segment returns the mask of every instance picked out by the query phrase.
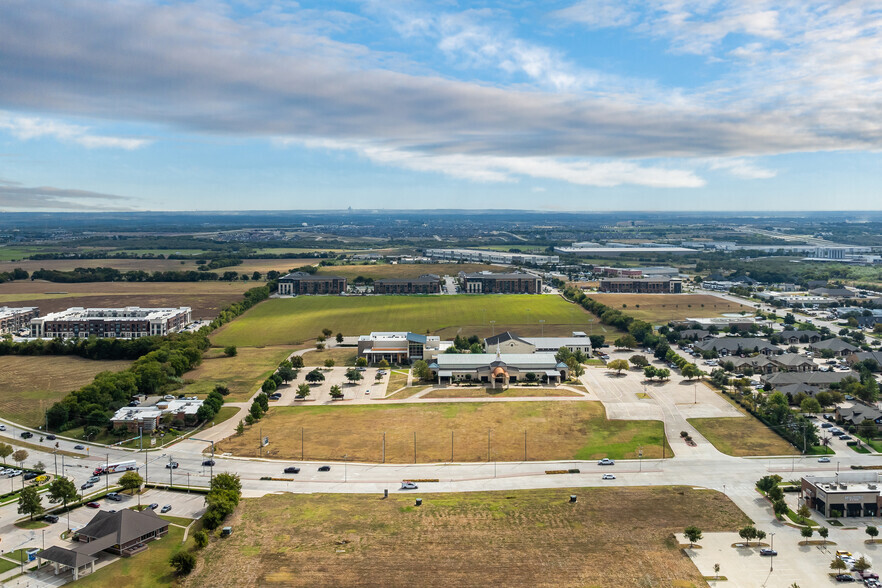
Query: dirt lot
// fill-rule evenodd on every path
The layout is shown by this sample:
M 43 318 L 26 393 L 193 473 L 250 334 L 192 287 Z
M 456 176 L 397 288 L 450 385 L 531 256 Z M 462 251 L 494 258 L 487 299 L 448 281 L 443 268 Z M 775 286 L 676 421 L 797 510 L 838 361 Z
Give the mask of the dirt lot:
M 117 282 L 99 282 L 62 284 L 39 281 L 19 281 L 0 284 L 0 305 L 23 306 L 38 306 L 42 315 L 75 306 L 90 307 L 122 307 L 126 306 L 169 307 L 190 306 L 194 319 L 215 317 L 220 308 L 240 300 L 244 291 L 254 286 L 252 282 L 149 282 L 139 283 Z
M 734 530 L 749 521 L 737 507 L 720 493 L 683 487 L 657 487 L 651 488 L 573 489 L 442 494 L 419 494 L 424 500 L 422 507 L 414 507 L 413 495 L 391 495 L 387 500 L 365 495 L 276 495 L 243 500 L 231 521 L 233 536 L 212 540 L 195 572 L 187 580 L 185 586 L 228 586 L 232 575 L 239 586 L 434 586 L 441 587 L 530 586 L 667 586 L 686 587 L 707 585 L 693 564 L 678 548 L 671 535 L 692 524 L 706 532 Z M 579 495 L 575 505 L 568 502 L 569 494 Z
M 753 315 L 753 308 L 727 301 L 712 295 L 674 294 L 617 294 L 589 293 L 589 297 L 610 307 L 620 310 L 638 319 L 654 323 L 664 322 L 689 318 L 703 318 L 720 316 L 725 313 L 736 313 L 745 310 L 748 314 Z
M 26 425 L 35 426 L 43 423 L 44 411 L 66 394 L 91 382 L 96 374 L 103 371 L 119 371 L 129 366 L 131 362 L 125 361 L 96 361 L 70 356 L 1 356 L 0 361 L 0 415 Z
M 618 458 L 636 458 L 638 446 L 642 446 L 646 458 L 662 458 L 663 425 L 657 420 L 607 420 L 603 406 L 599 402 L 562 400 L 558 401 L 491 402 L 355 405 L 284 406 L 271 408 L 269 414 L 242 435 L 229 437 L 220 443 L 218 451 L 256 457 L 260 433 L 274 440 L 263 452 L 263 457 L 282 458 L 301 458 L 300 430 L 304 430 L 304 458 L 312 460 L 342 460 L 345 454 L 352 461 L 382 461 L 382 432 L 386 432 L 386 463 L 412 463 L 414 459 L 414 434 L 416 434 L 416 462 L 443 462 L 451 459 L 451 432 L 454 436 L 453 461 L 486 461 L 488 457 L 488 430 L 491 437 L 491 459 L 502 461 L 524 460 L 524 430 L 528 438 L 527 459 L 532 460 Z

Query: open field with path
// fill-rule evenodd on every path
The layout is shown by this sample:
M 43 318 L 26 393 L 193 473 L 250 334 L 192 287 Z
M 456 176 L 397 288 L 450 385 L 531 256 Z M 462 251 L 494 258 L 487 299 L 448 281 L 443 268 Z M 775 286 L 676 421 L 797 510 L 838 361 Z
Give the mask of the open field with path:
M 753 314 L 752 308 L 722 299 L 712 295 L 694 294 L 639 294 L 587 293 L 589 297 L 608 306 L 622 311 L 635 318 L 653 323 L 662 323 L 672 320 L 679 320 L 687 318 L 703 318 L 720 316 L 725 313 L 736 313 L 744 310 L 749 316 Z
M 90 307 L 122 307 L 126 306 L 169 307 L 190 306 L 193 310 L 193 318 L 213 318 L 221 308 L 233 302 L 241 301 L 243 292 L 255 285 L 250 282 L 143 282 L 137 283 L 117 282 L 63 283 L 27 280 L 0 284 L 0 305 L 23 306 L 39 306 L 41 315 L 75 306 Z
M 205 352 L 203 362 L 194 369 L 184 374 L 183 378 L 185 382 L 190 382 L 177 394 L 194 395 L 206 395 L 218 384 L 225 384 L 230 390 L 230 394 L 224 399 L 229 402 L 246 401 L 257 388 L 295 348 L 281 345 L 280 347 L 251 348 L 239 348 L 236 357 L 225 357 L 222 349 L 212 348 Z
M 418 333 L 433 333 L 452 338 L 457 334 L 488 336 L 494 331 L 490 321 L 495 321 L 495 333 L 511 330 L 521 335 L 539 335 L 541 330 L 540 320 L 545 320 L 544 332 L 547 336 L 568 335 L 575 330 L 606 334 L 607 338 L 618 333 L 615 329 L 600 324 L 596 317 L 578 306 L 552 295 L 457 295 L 453 296 L 368 296 L 362 297 L 324 296 L 271 299 L 262 303 L 217 331 L 212 338 L 213 343 L 222 346 L 232 344 L 243 346 L 297 344 L 318 336 L 324 327 L 351 336 L 386 330 L 408 330 Z
M 225 586 L 233 576 L 239 586 L 375 586 L 409 587 L 430 585 L 439 587 L 534 586 L 657 586 L 678 587 L 707 586 L 699 572 L 671 536 L 691 524 L 706 532 L 733 531 L 749 520 L 725 495 L 712 491 L 678 487 L 598 488 L 431 494 L 431 484 L 422 484 L 418 494 L 393 494 L 386 501 L 370 495 L 286 494 L 243 500 L 231 521 L 235 533 L 224 539 L 215 539 L 203 552 L 204 560 L 184 585 L 190 587 Z M 414 507 L 414 495 L 424 498 L 422 507 Z M 569 494 L 579 495 L 577 503 L 568 503 Z
M 91 382 L 97 374 L 103 371 L 121 371 L 130 365 L 130 361 L 97 361 L 71 356 L 0 356 L 0 415 L 28 426 L 38 426 L 44 423 L 44 411 L 71 391 L 75 390 Z
M 749 456 L 784 455 L 795 455 L 799 453 L 793 446 L 771 430 L 767 426 L 751 415 L 743 417 L 700 418 L 687 419 L 690 423 L 722 453 L 738 457 Z
M 326 359 L 333 359 L 336 366 L 354 366 L 357 358 L 357 348 L 351 347 L 335 347 L 318 351 L 309 351 L 303 354 L 304 365 L 308 367 L 315 366 L 323 366 Z
M 310 460 L 342 460 L 345 454 L 350 461 L 378 462 L 382 460 L 382 433 L 386 431 L 386 463 L 414 463 L 414 433 L 416 433 L 416 462 L 451 461 L 451 433 L 453 433 L 453 461 L 488 461 L 488 430 L 491 438 L 490 461 L 519 461 L 524 459 L 524 431 L 527 431 L 527 460 L 537 460 L 615 458 L 637 458 L 637 446 L 642 446 L 645 458 L 662 458 L 663 427 L 661 421 L 635 421 L 607 420 L 602 403 L 588 401 L 514 401 L 379 405 L 344 405 L 275 407 L 256 425 L 240 436 L 233 436 L 221 442 L 218 451 L 256 457 L 260 433 L 270 437 L 270 445 L 263 449 L 263 457 L 299 459 L 301 454 L 300 429 L 304 430 L 304 458 Z

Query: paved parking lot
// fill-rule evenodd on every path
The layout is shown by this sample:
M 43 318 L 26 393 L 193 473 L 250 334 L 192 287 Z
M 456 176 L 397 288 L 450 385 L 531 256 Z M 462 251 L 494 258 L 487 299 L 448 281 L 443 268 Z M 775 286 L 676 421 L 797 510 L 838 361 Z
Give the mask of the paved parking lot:
M 344 395 L 343 400 L 356 403 L 370 403 L 373 396 L 384 396 L 389 378 L 388 374 L 380 379 L 375 379 L 379 368 L 367 368 L 360 372 L 363 379 L 351 385 L 344 375 L 349 367 L 334 367 L 332 368 L 321 368 L 325 379 L 321 384 L 310 385 L 310 395 L 306 401 L 295 400 L 297 387 L 305 382 L 305 376 L 312 368 L 301 369 L 299 377 L 288 385 L 284 385 L 278 389 L 282 394 L 282 398 L 277 401 L 271 401 L 271 405 L 279 406 L 328 404 L 340 401 L 333 401 L 330 395 L 331 386 L 339 385 Z

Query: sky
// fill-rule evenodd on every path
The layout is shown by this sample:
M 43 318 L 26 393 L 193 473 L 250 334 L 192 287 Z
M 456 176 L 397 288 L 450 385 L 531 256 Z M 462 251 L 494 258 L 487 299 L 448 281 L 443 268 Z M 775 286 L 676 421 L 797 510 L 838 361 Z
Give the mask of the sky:
M 876 0 L 570 0 L 426 1 L 416 0 L 220 1 L 72 0 L 36 4 L 27 0 L 0 0 L 0 210 L 241 210 L 498 208 L 563 211 L 882 210 L 882 4 Z

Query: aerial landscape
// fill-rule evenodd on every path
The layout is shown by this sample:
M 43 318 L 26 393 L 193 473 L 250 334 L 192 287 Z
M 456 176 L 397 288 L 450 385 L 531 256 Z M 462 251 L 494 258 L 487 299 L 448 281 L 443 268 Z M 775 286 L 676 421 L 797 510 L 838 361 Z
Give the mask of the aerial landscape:
M 552 0 L 548 2 L 375 0 L 317 2 L 97 0 L 41 4 L 0 0 L 0 585 L 13 587 L 438 586 L 806 588 L 851 583 L 878 588 L 882 554 L 882 139 L 882 8 L 871 2 Z

